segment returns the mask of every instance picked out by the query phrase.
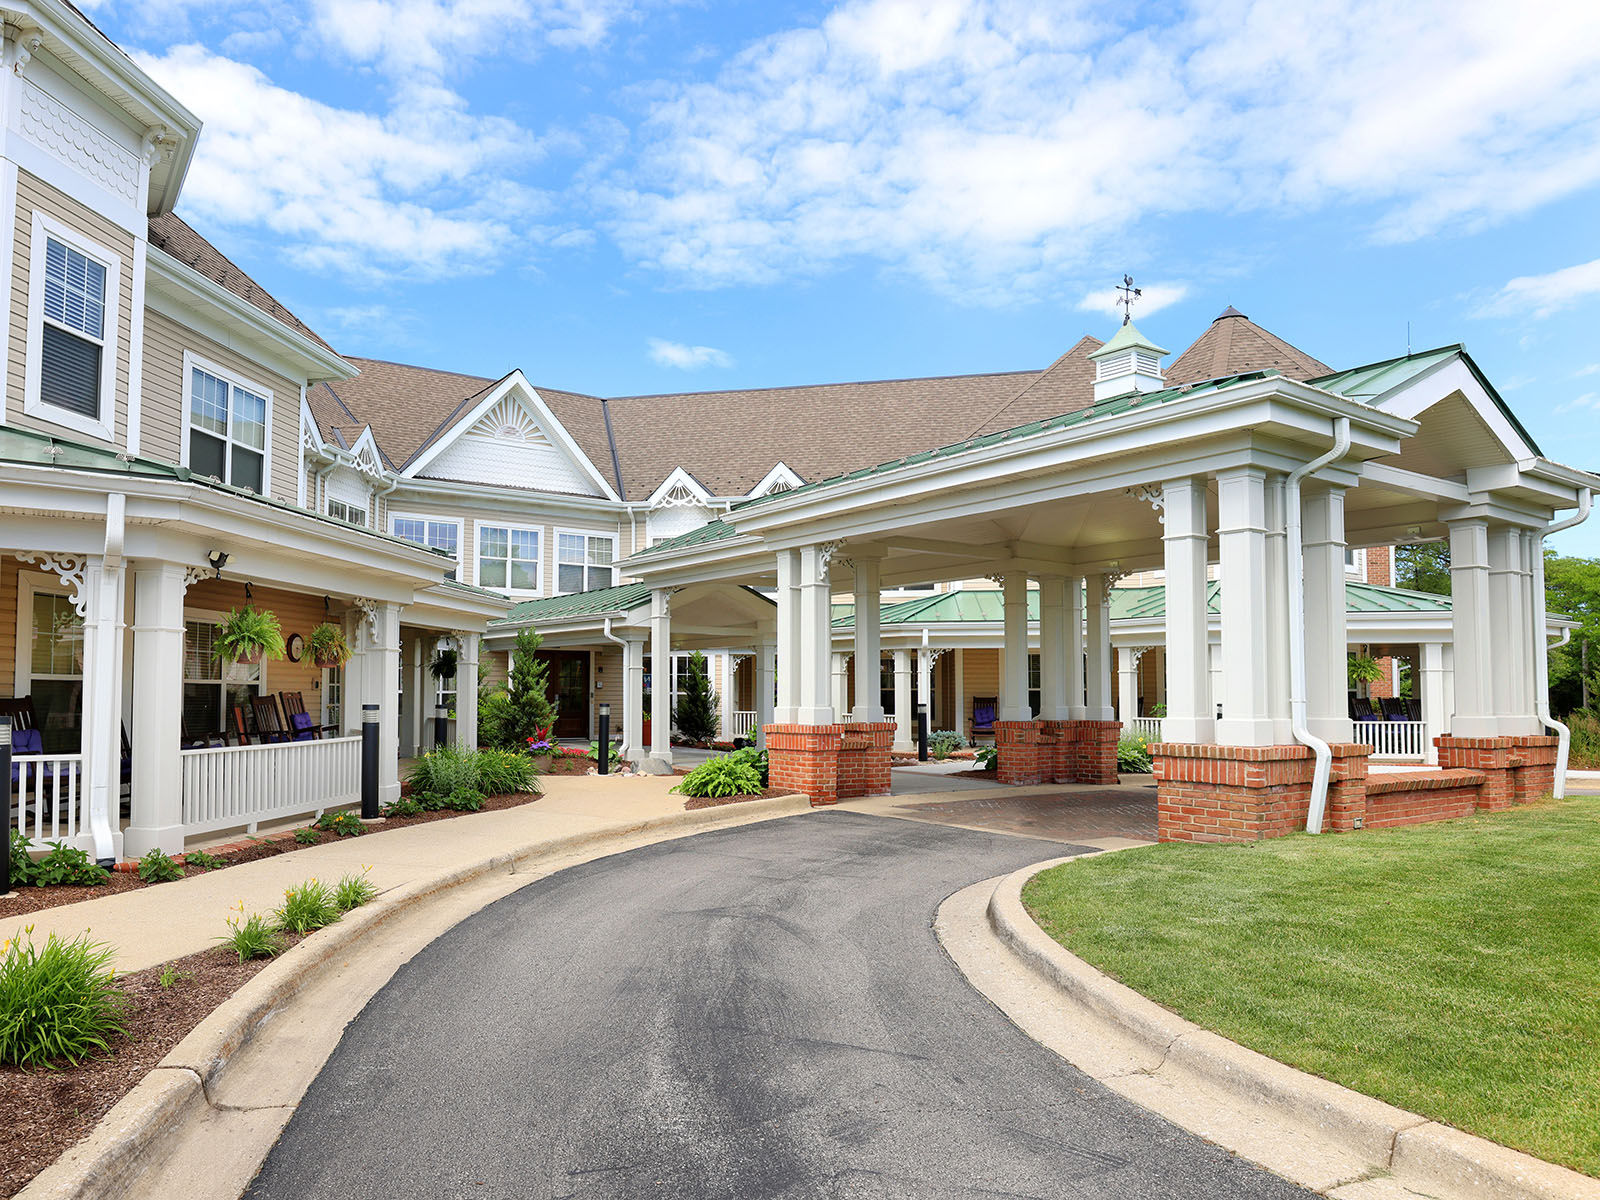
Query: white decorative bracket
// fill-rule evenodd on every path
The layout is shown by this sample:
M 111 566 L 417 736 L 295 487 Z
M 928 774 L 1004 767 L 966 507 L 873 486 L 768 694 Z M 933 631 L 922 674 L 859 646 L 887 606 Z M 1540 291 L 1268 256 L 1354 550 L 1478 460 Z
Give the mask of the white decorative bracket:
M 376 639 L 378 632 L 378 615 L 379 605 L 377 601 L 362 597 L 354 597 L 351 602 L 351 606 L 361 614 L 361 619 L 367 623 L 372 636 Z
M 1160 485 L 1150 484 L 1144 484 L 1138 486 L 1125 489 L 1125 493 L 1134 500 L 1147 503 L 1158 513 L 1158 522 L 1164 524 L 1164 490 Z
M 817 548 L 817 562 L 818 582 L 824 584 L 829 583 L 829 576 L 830 564 L 839 547 L 844 544 L 842 540 L 835 540 L 819 544 Z
M 20 561 L 36 565 L 55 574 L 66 587 L 75 611 L 80 618 L 86 618 L 89 596 L 84 583 L 88 558 L 82 555 L 60 554 L 43 551 L 17 551 L 14 556 Z
M 185 591 L 195 584 L 204 580 L 218 577 L 218 572 L 211 567 L 204 567 L 190 566 L 185 569 L 184 580 L 184 587 Z

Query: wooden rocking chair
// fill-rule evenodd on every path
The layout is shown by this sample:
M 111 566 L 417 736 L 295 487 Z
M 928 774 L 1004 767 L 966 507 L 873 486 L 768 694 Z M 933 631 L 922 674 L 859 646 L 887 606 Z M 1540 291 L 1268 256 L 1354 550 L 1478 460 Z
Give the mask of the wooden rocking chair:
M 280 743 L 292 740 L 287 724 L 283 719 L 277 696 L 269 695 L 250 698 L 250 705 L 257 737 L 264 743 Z
M 302 692 L 281 692 L 278 697 L 286 720 L 287 728 L 294 741 L 319 740 L 328 735 L 337 732 L 337 726 L 319 726 L 312 719 L 305 706 Z

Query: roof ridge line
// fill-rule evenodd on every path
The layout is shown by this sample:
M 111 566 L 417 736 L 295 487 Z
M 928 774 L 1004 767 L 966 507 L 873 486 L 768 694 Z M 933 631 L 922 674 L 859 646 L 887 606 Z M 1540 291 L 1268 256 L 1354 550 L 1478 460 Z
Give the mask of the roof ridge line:
M 652 393 L 605 397 L 611 401 L 669 399 L 696 396 L 711 396 L 808 389 L 847 387 L 856 387 L 875 384 L 936 382 L 948 380 L 994 378 L 1011 375 L 1040 374 L 1045 368 L 927 376 L 895 377 L 808 384 L 788 384 L 749 388 L 731 388 L 697 392 L 692 391 Z

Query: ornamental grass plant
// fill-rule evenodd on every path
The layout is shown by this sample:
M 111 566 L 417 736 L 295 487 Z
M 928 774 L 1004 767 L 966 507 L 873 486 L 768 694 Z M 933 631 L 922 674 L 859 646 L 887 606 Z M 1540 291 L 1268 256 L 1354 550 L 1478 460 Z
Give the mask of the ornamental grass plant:
M 86 934 L 67 942 L 52 933 L 42 948 L 33 944 L 30 924 L 23 938 L 6 940 L 0 966 L 0 1064 L 28 1067 L 53 1067 L 62 1062 L 75 1065 L 93 1054 L 109 1052 L 112 1040 L 125 1031 L 126 999 L 109 966 L 113 953 L 111 947 L 91 941 Z

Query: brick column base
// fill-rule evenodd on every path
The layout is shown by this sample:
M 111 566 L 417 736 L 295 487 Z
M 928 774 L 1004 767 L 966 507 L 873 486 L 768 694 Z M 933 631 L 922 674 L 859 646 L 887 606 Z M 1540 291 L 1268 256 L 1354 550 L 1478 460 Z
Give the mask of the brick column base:
M 841 726 L 841 739 L 837 762 L 837 799 L 889 794 L 891 789 L 891 751 L 895 734 L 894 722 L 879 723 L 854 723 Z
M 769 787 L 789 789 L 808 796 L 814 806 L 834 805 L 839 801 L 839 762 L 844 727 L 837 725 L 775 725 L 764 726 L 769 756 Z
M 1514 736 L 1473 738 L 1444 735 L 1433 739 L 1438 751 L 1438 766 L 1442 769 L 1462 769 L 1482 773 L 1486 779 L 1479 792 L 1478 809 L 1497 810 L 1538 800 L 1552 792 L 1558 740 L 1555 736 Z
M 1117 768 L 1117 747 L 1123 729 L 1119 721 L 1077 720 L 1059 723 L 1064 726 L 1062 751 L 1055 778 L 1055 782 L 1096 785 L 1115 785 L 1119 783 Z
M 1034 721 L 997 721 L 993 722 L 997 755 L 997 778 L 999 783 L 1020 786 L 1034 785 L 1046 781 L 1045 766 L 1053 772 L 1054 764 L 1040 764 L 1040 728 Z M 1046 749 L 1053 752 L 1053 742 Z
M 1158 742 L 1150 747 L 1158 795 L 1158 834 L 1160 841 L 1250 841 L 1286 835 L 1305 828 L 1315 763 L 1311 749 L 1301 745 L 1246 747 Z M 1351 744 L 1334 744 L 1325 829 L 1351 829 L 1365 813 L 1365 785 L 1370 747 Z

